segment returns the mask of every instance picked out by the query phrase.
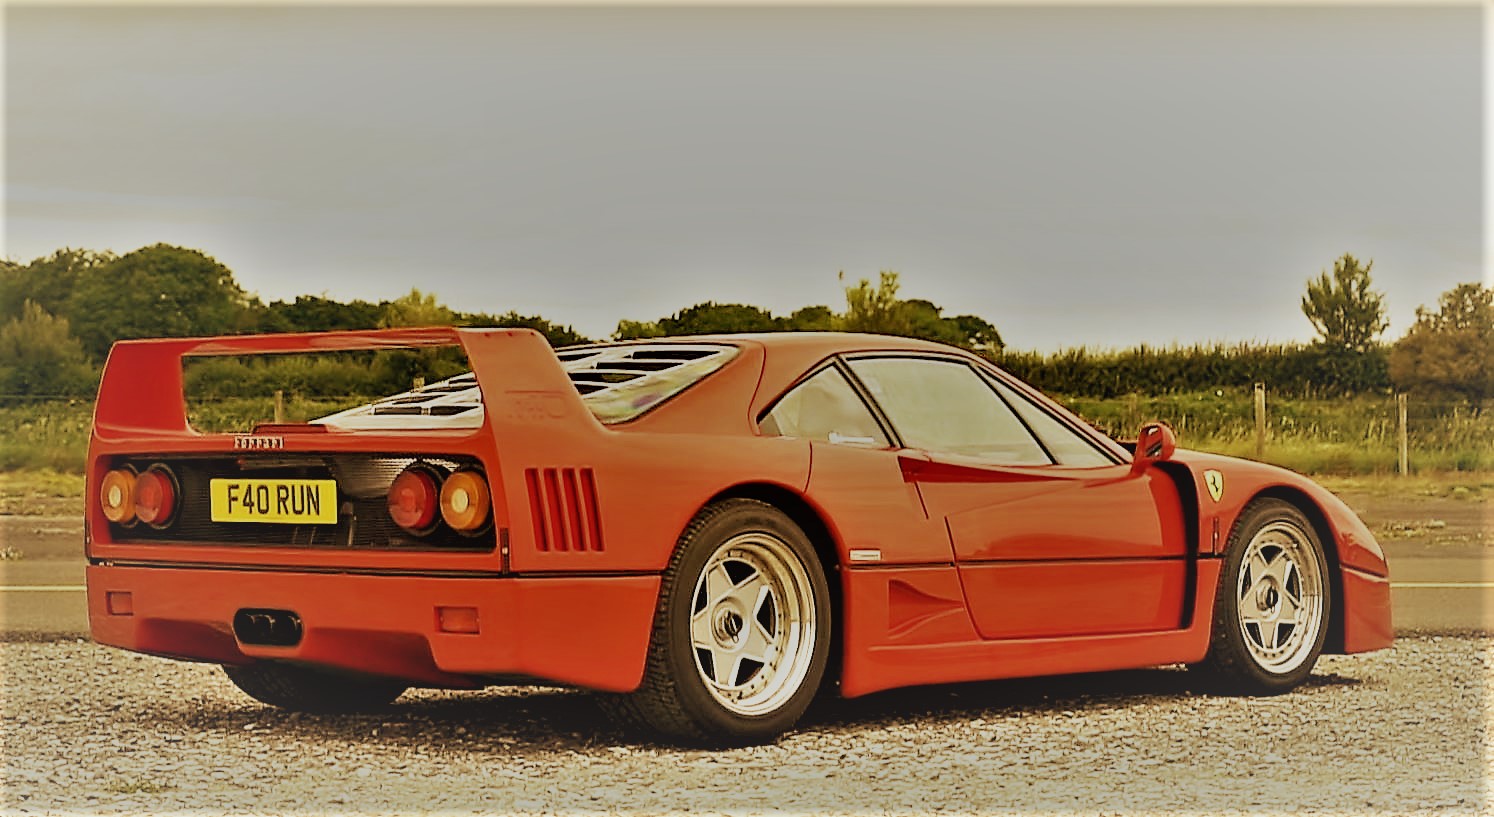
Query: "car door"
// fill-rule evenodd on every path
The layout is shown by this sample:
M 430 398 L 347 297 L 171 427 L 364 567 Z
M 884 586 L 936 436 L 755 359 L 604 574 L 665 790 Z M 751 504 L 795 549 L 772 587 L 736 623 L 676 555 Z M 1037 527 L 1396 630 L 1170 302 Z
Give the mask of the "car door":
M 801 438 L 810 442 L 812 465 L 808 493 L 824 509 L 846 551 L 846 561 L 862 565 L 949 565 L 951 558 L 950 546 L 941 522 L 936 528 L 926 514 L 916 488 L 906 481 L 898 454 L 881 422 L 856 388 L 843 364 L 829 360 L 790 388 L 759 421 L 763 435 Z
M 1181 627 L 1187 584 L 1187 540 L 1179 492 L 1169 476 L 1155 468 L 1135 472 L 1127 461 L 1087 441 L 1084 435 L 991 373 L 957 357 L 903 355 L 864 355 L 848 360 L 853 375 L 874 400 L 901 447 L 904 476 L 917 490 L 930 518 L 943 520 L 973 621 L 983 639 L 1012 639 L 1172 630 Z

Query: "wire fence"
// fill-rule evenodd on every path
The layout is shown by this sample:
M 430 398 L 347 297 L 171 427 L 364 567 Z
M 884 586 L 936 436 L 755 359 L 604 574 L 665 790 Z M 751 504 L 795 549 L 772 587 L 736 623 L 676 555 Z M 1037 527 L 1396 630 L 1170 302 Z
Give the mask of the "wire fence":
M 1343 473 L 1494 470 L 1494 402 L 1474 403 L 1401 394 L 1367 394 L 1333 399 L 1272 396 L 1269 391 L 1246 394 L 1215 392 L 1147 397 L 1137 395 L 1108 399 L 1060 397 L 1060 401 L 1114 438 L 1133 437 L 1142 423 L 1160 419 L 1175 428 L 1184 447 L 1258 459 L 1314 473 Z

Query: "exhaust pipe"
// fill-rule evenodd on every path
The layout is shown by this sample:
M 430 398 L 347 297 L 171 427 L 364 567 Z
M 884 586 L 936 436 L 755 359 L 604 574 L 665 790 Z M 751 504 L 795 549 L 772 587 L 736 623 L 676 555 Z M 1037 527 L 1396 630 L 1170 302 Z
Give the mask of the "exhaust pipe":
M 300 643 L 303 633 L 302 621 L 294 611 L 252 608 L 244 608 L 236 612 L 232 624 L 234 634 L 241 643 L 251 645 L 290 647 Z

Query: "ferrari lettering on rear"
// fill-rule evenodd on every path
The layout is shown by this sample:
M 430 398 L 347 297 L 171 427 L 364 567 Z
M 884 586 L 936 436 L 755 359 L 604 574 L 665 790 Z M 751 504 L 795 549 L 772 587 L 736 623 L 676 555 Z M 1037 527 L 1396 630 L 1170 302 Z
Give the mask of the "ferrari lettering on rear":
M 245 436 L 234 436 L 234 448 L 241 450 L 266 450 L 283 449 L 285 444 L 284 436 L 245 435 Z

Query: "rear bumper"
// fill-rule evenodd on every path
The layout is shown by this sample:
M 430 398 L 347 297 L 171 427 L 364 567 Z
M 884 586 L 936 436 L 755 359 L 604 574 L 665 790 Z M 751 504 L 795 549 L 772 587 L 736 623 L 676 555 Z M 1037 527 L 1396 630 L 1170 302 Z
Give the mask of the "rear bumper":
M 634 690 L 641 680 L 660 583 L 659 576 L 588 576 L 545 578 L 396 576 L 276 571 L 92 565 L 87 568 L 88 604 L 92 635 L 98 642 L 135 651 L 186 659 L 238 665 L 258 659 L 286 659 L 399 678 L 421 685 L 469 687 L 482 685 L 489 676 L 514 675 L 611 691 Z M 304 626 L 300 643 L 289 648 L 241 643 L 231 626 L 236 612 L 247 607 L 295 611 Z M 470 608 L 476 610 L 477 633 L 442 632 L 438 607 Z

